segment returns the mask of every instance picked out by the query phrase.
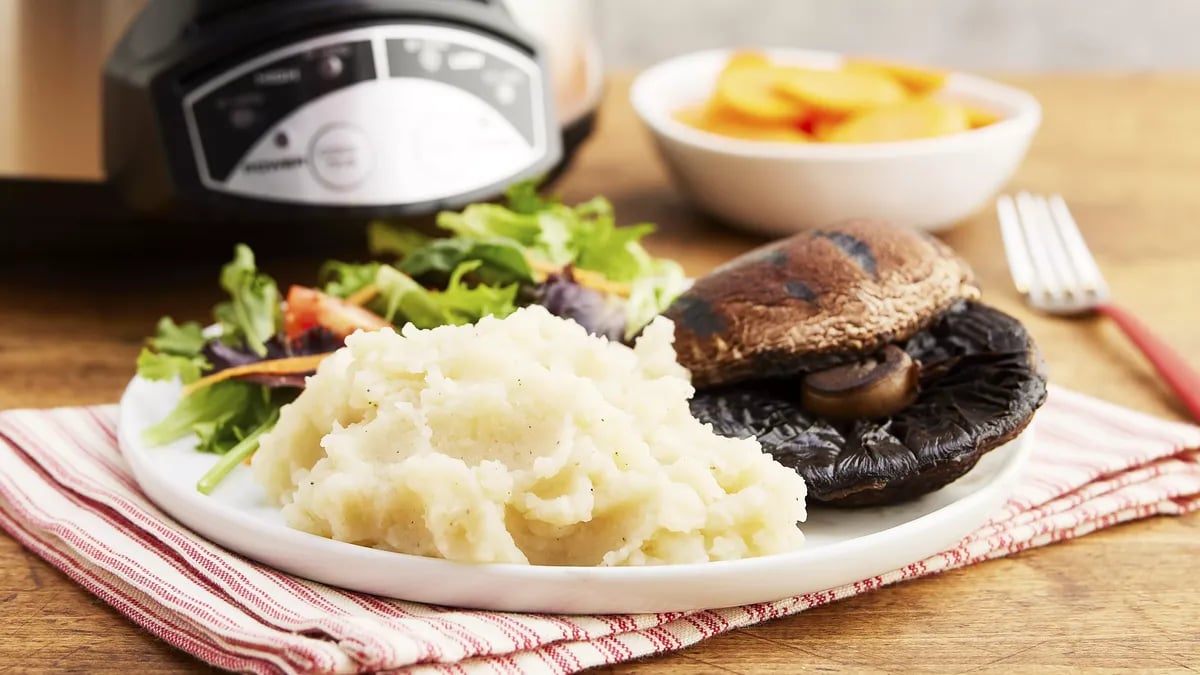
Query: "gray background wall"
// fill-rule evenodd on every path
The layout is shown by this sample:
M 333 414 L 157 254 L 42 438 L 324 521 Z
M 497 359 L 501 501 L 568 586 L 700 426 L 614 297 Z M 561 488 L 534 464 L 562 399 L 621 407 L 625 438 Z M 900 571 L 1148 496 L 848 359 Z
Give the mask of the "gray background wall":
M 1004 71 L 1200 68 L 1200 0 L 506 0 L 533 15 L 572 16 L 578 2 L 589 2 L 607 61 L 615 67 L 638 67 L 687 50 L 718 46 L 768 44 L 875 53 L 969 69 Z M 146 0 L 0 0 L 0 65 L 16 62 L 3 54 L 14 41 L 12 33 L 33 19 L 52 23 L 67 34 L 73 31 L 100 34 L 105 49 Z
M 1014 72 L 1040 70 L 1137 70 L 1159 68 L 1200 68 L 1200 0 L 595 0 L 597 22 L 607 60 L 615 67 L 637 67 L 683 51 L 716 46 L 766 44 L 882 54 L 963 68 Z

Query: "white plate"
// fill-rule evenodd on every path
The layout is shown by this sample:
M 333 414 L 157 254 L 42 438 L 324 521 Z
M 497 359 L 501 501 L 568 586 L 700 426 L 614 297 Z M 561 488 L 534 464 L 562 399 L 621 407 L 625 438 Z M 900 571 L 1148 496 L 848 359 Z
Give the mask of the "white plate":
M 683 611 L 769 601 L 822 590 L 881 574 L 946 550 L 983 523 L 1001 507 L 1030 451 L 1029 433 L 985 456 L 970 473 L 944 489 L 904 505 L 857 510 L 813 509 L 802 528 L 808 541 L 798 552 L 730 562 L 649 567 L 583 568 L 502 564 L 472 565 L 378 550 L 326 539 L 286 527 L 278 509 L 268 503 L 247 469 L 239 467 L 208 497 L 194 490 L 197 479 L 210 468 L 216 458 L 194 451 L 192 438 L 152 449 L 140 442 L 142 431 L 168 414 L 179 398 L 179 385 L 134 379 L 122 397 L 119 430 L 120 445 L 141 487 L 154 503 L 189 528 L 230 550 L 289 573 L 347 589 L 418 602 L 488 610 L 590 614 Z

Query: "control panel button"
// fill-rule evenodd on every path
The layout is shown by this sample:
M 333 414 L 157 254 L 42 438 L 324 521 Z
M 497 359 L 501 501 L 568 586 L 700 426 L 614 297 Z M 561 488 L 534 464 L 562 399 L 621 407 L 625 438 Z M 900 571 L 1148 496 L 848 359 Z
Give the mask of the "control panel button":
M 235 108 L 230 114 L 230 122 L 233 127 L 238 130 L 248 130 L 255 126 L 258 120 L 258 113 L 252 108 Z
M 318 67 L 318 72 L 325 80 L 335 80 L 342 75 L 345 69 L 345 63 L 338 55 L 329 55 L 320 60 Z
M 355 188 L 364 182 L 369 176 L 373 167 L 373 156 L 370 142 L 366 134 L 357 128 L 347 124 L 339 124 L 324 128 L 313 140 L 310 151 L 309 166 L 318 180 L 331 188 L 343 190 Z

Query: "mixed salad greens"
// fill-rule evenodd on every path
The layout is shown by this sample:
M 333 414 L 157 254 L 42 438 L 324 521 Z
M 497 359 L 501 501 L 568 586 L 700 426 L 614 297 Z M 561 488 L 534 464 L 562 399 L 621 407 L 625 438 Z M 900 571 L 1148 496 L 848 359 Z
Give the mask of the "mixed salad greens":
M 211 326 L 163 318 L 137 360 L 138 375 L 149 380 L 180 380 L 185 393 L 173 412 L 143 434 L 149 445 L 165 444 L 195 434 L 198 450 L 222 456 L 196 487 L 206 494 L 257 449 L 258 438 L 274 426 L 281 407 L 296 397 L 322 358 L 342 346 L 346 337 L 358 330 L 373 330 L 410 323 L 419 328 L 472 323 L 487 315 L 506 316 L 525 304 L 541 304 L 558 316 L 573 319 L 597 335 L 628 343 L 688 286 L 679 264 L 651 256 L 639 242 L 655 228 L 648 224 L 618 227 L 611 203 L 601 197 L 573 206 L 540 195 L 534 181 L 511 186 L 504 204 L 481 203 L 438 215 L 437 225 L 450 236 L 439 238 L 377 222 L 367 232 L 373 261 L 362 263 L 329 261 L 321 268 L 317 287 L 292 286 L 284 296 L 272 278 L 258 270 L 253 252 L 242 244 L 220 273 L 220 285 L 229 298 L 214 307 Z

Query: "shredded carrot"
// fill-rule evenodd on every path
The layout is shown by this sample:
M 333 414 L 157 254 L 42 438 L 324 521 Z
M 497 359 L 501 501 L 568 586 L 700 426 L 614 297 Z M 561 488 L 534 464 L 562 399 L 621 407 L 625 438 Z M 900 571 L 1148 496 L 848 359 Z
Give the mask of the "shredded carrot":
M 632 290 L 630 283 L 616 282 L 610 280 L 602 274 L 593 271 L 576 269 L 573 272 L 576 282 L 585 287 L 605 293 L 616 295 L 628 298 Z
M 575 268 L 571 271 L 575 280 L 581 286 L 604 293 L 616 295 L 627 298 L 631 292 L 631 284 L 612 281 L 599 272 Z M 544 279 L 548 275 L 561 272 L 563 268 L 533 256 L 527 256 L 527 260 L 539 281 Z
M 200 379 L 184 387 L 182 395 L 186 396 L 200 389 L 231 379 L 256 375 L 279 375 L 300 374 L 315 371 L 317 367 L 329 354 L 313 355 L 261 361 L 245 365 L 228 368 Z
M 356 292 L 345 298 L 346 303 L 357 306 L 363 306 L 375 299 L 380 293 L 379 287 L 374 284 L 369 284 Z

